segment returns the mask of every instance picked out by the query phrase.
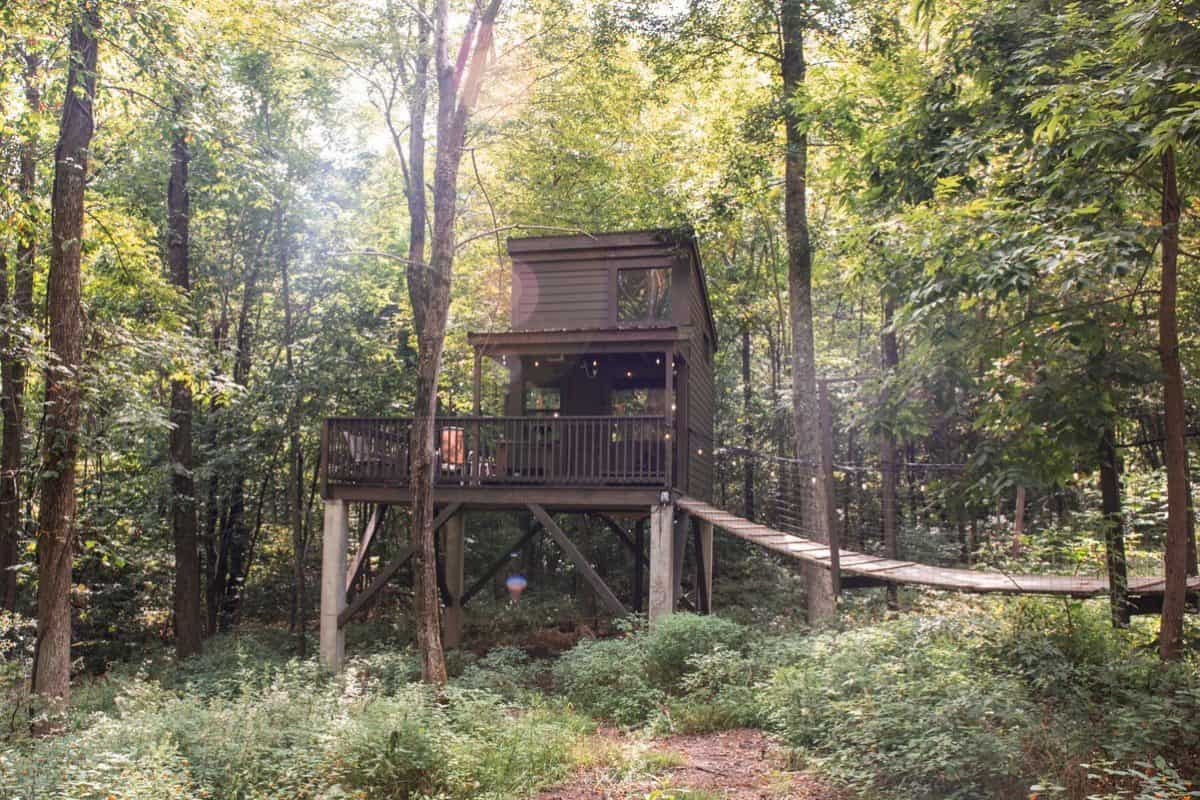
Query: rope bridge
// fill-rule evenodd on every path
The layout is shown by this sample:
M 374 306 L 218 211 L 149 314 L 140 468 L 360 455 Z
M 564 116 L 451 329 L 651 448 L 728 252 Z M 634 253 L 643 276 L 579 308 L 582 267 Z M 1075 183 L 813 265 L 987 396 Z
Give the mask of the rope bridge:
M 729 493 L 721 481 L 719 495 L 727 508 L 740 498 L 743 512 L 757 519 L 750 519 L 685 495 L 676 502 L 678 507 L 744 540 L 797 560 L 863 579 L 868 583 L 919 585 L 937 589 L 977 593 L 1032 594 L 1087 598 L 1108 594 L 1108 578 L 1082 575 L 1018 574 L 941 566 L 829 546 L 813 534 L 824 528 L 837 543 L 855 538 L 861 545 L 867 534 L 888 529 L 897 533 L 901 507 L 912 517 L 937 518 L 939 511 L 929 482 L 962 470 L 952 465 L 897 464 L 891 479 L 875 467 L 812 465 L 798 461 L 734 449 L 722 452 L 721 476 L 730 477 L 729 462 L 737 462 L 731 474 L 741 482 L 740 491 Z M 1132 597 L 1162 596 L 1165 582 L 1162 576 L 1129 577 L 1128 594 Z M 894 490 L 892 502 L 878 500 L 878 493 L 871 490 L 875 481 Z M 1188 590 L 1200 590 L 1200 577 L 1190 577 Z M 814 517 L 823 512 L 827 515 L 823 525 Z M 891 513 L 891 521 L 880 518 Z

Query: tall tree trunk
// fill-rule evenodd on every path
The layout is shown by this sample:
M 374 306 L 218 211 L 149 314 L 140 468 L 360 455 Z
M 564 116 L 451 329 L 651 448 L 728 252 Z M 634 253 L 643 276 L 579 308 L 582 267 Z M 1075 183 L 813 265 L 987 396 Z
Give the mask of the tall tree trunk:
M 1121 500 L 1120 469 L 1116 449 L 1113 425 L 1109 422 L 1101 431 L 1099 479 L 1105 530 L 1106 556 L 1112 623 L 1117 628 L 1129 627 L 1130 619 L 1127 588 L 1127 568 Z
M 221 590 L 218 624 L 222 631 L 231 630 L 239 616 L 246 576 L 246 550 L 250 534 L 246 522 L 246 461 L 240 454 L 231 470 L 228 511 L 221 529 L 216 580 Z M 270 232 L 269 228 L 257 241 L 249 258 L 235 333 L 233 375 L 234 384 L 244 389 L 249 386 L 254 338 L 253 312 L 259 296 L 258 287 L 264 247 Z
M 429 266 L 423 282 L 409 285 L 415 319 L 422 321 L 418 330 L 418 362 L 415 405 L 411 436 L 412 525 L 419 546 L 415 558 L 415 594 L 418 645 L 423 655 L 423 680 L 441 685 L 447 678 L 440 629 L 440 611 L 437 579 L 433 497 L 436 396 L 448 314 L 453 263 L 458 174 L 464 147 L 466 125 L 481 90 L 484 66 L 489 53 L 500 0 L 492 0 L 482 12 L 478 6 L 473 9 L 456 59 L 451 61 L 447 47 L 448 0 L 437 0 L 433 22 L 434 54 L 438 95 L 437 122 L 437 146 L 433 193 L 433 231 Z
M 26 329 L 33 321 L 33 278 L 37 253 L 37 227 L 31 215 L 36 185 L 36 141 L 31 137 L 21 144 L 18 186 L 18 198 L 24 207 L 20 216 L 12 297 L 9 303 L 7 274 L 0 283 L 0 307 L 4 307 L 6 323 L 0 333 L 0 381 L 3 385 L 3 437 L 0 443 L 0 607 L 10 610 L 15 608 L 17 586 L 16 573 L 21 532 L 20 493 L 24 449 L 24 398 L 28 366 Z M 31 113 L 38 113 L 41 102 L 37 81 L 39 57 L 27 53 L 25 75 L 26 102 Z
M 32 689 L 47 700 L 52 713 L 66 711 L 70 677 L 72 559 L 76 519 L 75 477 L 79 443 L 81 335 L 80 275 L 84 220 L 84 199 L 89 152 L 94 127 L 93 105 L 100 19 L 96 0 L 83 0 L 70 32 L 68 76 L 57 148 L 52 196 L 52 250 L 47 285 L 47 307 L 50 353 L 46 374 L 42 488 L 38 542 L 38 630 Z
M 305 602 L 305 544 L 303 494 L 303 457 L 299 424 L 301 412 L 302 396 L 295 367 L 294 346 L 295 335 L 289 269 L 290 239 L 287 233 L 281 205 L 277 225 L 277 256 L 281 282 L 281 296 L 284 314 L 285 361 L 291 390 L 295 393 L 287 419 L 288 439 L 288 485 L 286 495 L 292 534 L 293 556 L 293 590 L 294 626 L 297 642 L 297 653 L 302 659 L 307 653 Z
M 170 417 L 173 425 L 169 442 L 172 496 L 172 526 L 175 556 L 174 600 L 176 653 L 180 659 L 201 652 L 202 623 L 198 525 L 193 468 L 192 420 L 193 400 L 190 383 L 186 380 L 172 380 Z M 186 140 L 187 134 L 179 119 L 182 108 L 181 101 L 176 100 L 176 128 L 171 143 L 172 169 L 167 192 L 168 216 L 168 258 L 171 282 L 186 302 L 190 293 L 189 237 L 190 221 L 188 175 L 190 156 Z
M 801 0 L 783 0 L 780 22 L 783 46 L 782 72 L 787 149 L 785 163 L 785 223 L 789 271 L 789 313 L 792 331 L 792 367 L 793 421 L 797 459 L 801 462 L 801 471 L 816 476 L 821 461 L 813 325 L 812 256 L 807 215 L 807 125 L 793 102 L 801 96 L 806 78 L 804 39 L 807 26 L 807 4 Z M 807 593 L 808 618 L 811 623 L 829 619 L 837 615 L 831 573 L 817 566 L 805 565 L 804 570 Z M 828 520 L 823 492 L 815 491 L 805 504 L 805 530 L 820 541 L 829 541 Z
M 889 417 L 880 435 L 881 494 L 882 532 L 885 557 L 898 559 L 898 527 L 899 507 L 898 496 L 899 458 L 895 436 Z M 894 294 L 886 289 L 884 300 L 881 339 L 881 363 L 884 386 L 892 378 L 899 361 L 898 340 L 892 327 L 896 305 Z M 886 588 L 887 606 L 895 610 L 899 605 L 897 585 L 889 583 Z M 890 398 L 885 387 L 881 401 L 886 411 L 890 405 Z
M 1175 151 L 1169 146 L 1161 156 L 1162 180 L 1162 273 L 1158 314 L 1159 332 L 1159 354 L 1163 377 L 1168 520 L 1164 562 L 1165 583 L 1159 642 L 1160 657 L 1165 660 L 1179 659 L 1182 654 L 1183 621 L 1187 590 L 1188 534 L 1188 500 L 1185 402 L 1180 362 L 1176 307 L 1178 283 L 1179 227 L 1181 203 L 1177 182 Z
M 751 338 L 748 323 L 743 326 L 741 334 L 741 367 L 743 403 L 743 445 L 747 452 L 743 459 L 743 487 L 744 515 L 746 519 L 754 519 L 755 507 L 754 478 L 754 462 L 750 454 L 754 447 L 752 412 L 753 389 L 751 381 Z

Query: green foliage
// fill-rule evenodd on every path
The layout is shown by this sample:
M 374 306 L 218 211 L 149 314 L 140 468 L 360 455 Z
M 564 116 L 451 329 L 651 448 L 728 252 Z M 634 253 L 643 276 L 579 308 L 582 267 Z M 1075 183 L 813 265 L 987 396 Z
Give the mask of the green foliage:
M 1064 784 L 1097 753 L 1125 767 L 1148 755 L 1193 752 L 1198 738 L 1187 722 L 1197 715 L 1196 666 L 1163 667 L 1132 635 L 1112 630 L 1103 604 L 1061 606 L 1040 600 L 1000 605 L 1001 613 L 907 618 L 807 640 L 791 655 L 791 664 L 776 672 L 760 696 L 766 713 L 787 742 L 837 776 L 854 785 L 913 798 L 984 797 L 1006 798 L 1020 795 L 1040 778 L 1045 786 Z
M 669 692 L 676 691 L 678 682 L 696 668 L 696 658 L 720 649 L 737 652 L 745 648 L 749 639 L 748 629 L 731 621 L 711 615 L 674 614 L 658 622 L 651 630 L 645 640 L 647 679 L 661 690 Z
M 553 675 L 555 687 L 576 706 L 590 714 L 627 726 L 644 722 L 667 708 L 669 697 L 681 698 L 683 703 L 702 702 L 703 695 L 711 696 L 721 688 L 697 674 L 697 669 L 709 665 L 722 670 L 715 678 L 728 674 L 731 659 L 739 659 L 750 638 L 747 628 L 717 617 L 674 613 L 648 630 L 635 630 L 620 638 L 585 641 L 561 656 L 554 666 Z M 745 709 L 739 706 L 744 700 L 735 689 L 727 697 L 730 707 L 716 713 L 709 722 L 695 724 L 695 728 L 714 729 L 728 726 L 721 722 L 743 717 Z M 693 684 L 688 682 L 688 676 L 695 676 Z M 684 713 L 700 713 L 694 708 Z
M 75 707 L 69 734 L 49 739 L 11 738 L 0 746 L 0 795 L 21 800 L 50 796 L 86 800 L 212 797 L 217 800 L 354 796 L 388 798 L 510 798 L 563 778 L 575 764 L 576 742 L 592 730 L 587 720 L 544 703 L 516 710 L 492 692 L 454 689 L 439 697 L 428 687 L 394 679 L 408 668 L 409 655 L 352 661 L 344 678 L 335 680 L 311 661 L 285 660 L 271 653 L 268 641 L 245 637 L 212 640 L 207 653 L 176 670 L 165 668 L 159 681 L 136 675 L 114 675 L 114 701 Z
M 623 725 L 632 725 L 645 721 L 662 706 L 666 699 L 666 693 L 649 683 L 647 676 L 647 660 L 644 634 L 634 633 L 621 638 L 585 641 L 563 654 L 555 664 L 553 674 L 555 687 L 576 707 L 587 713 Z

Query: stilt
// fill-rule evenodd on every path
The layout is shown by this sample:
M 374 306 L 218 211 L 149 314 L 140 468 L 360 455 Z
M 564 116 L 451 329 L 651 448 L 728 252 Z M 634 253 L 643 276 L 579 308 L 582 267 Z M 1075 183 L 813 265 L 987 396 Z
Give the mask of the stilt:
M 342 500 L 324 500 L 323 555 L 321 579 L 320 648 L 320 661 L 330 670 L 338 672 L 342 669 L 344 658 L 344 635 L 338 618 L 346 606 L 346 591 L 345 587 L 349 521 L 347 503 Z
M 460 512 L 447 519 L 444 528 L 445 577 L 448 599 L 443 619 L 444 628 L 443 643 L 446 648 L 454 648 L 459 646 L 461 642 L 463 619 L 462 599 L 465 579 L 464 572 L 465 552 L 464 529 L 464 514 Z
M 682 595 L 682 583 L 687 541 L 690 530 L 690 515 L 678 509 L 674 522 L 673 544 L 674 548 L 673 571 L 673 597 L 672 610 L 678 608 Z
M 645 549 L 645 532 L 647 520 L 643 518 L 638 520 L 635 526 L 635 534 L 634 538 L 635 548 L 633 568 L 632 605 L 635 612 L 641 614 L 644 610 L 644 574 L 643 565 Z
M 674 611 L 675 546 L 673 524 L 674 504 L 670 501 L 668 493 L 664 493 L 668 499 L 651 507 L 650 520 L 650 573 L 649 618 L 652 625 Z
M 712 609 L 713 551 L 713 525 L 710 521 L 697 518 L 697 573 L 696 581 L 699 589 L 698 594 L 700 601 L 698 606 L 701 613 L 711 613 Z

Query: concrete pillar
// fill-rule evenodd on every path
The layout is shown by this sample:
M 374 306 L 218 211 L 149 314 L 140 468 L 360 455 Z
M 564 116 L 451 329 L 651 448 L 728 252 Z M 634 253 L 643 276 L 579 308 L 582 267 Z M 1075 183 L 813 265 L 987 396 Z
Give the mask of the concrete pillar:
M 443 643 L 446 648 L 458 647 L 461 643 L 463 620 L 462 596 L 465 589 L 464 581 L 465 541 L 464 536 L 465 526 L 463 512 L 452 514 L 444 525 L 445 578 L 450 600 L 443 616 Z
M 712 586 L 713 568 L 713 524 L 707 520 L 697 519 L 699 529 L 700 557 L 699 561 L 702 561 L 702 574 L 697 576 L 697 584 L 704 587 L 703 596 L 706 600 L 706 607 L 699 609 L 704 613 L 710 613 L 713 606 Z
M 344 661 L 344 633 L 338 622 L 340 614 L 346 607 L 346 597 L 345 582 L 349 524 L 347 503 L 342 500 L 324 500 L 323 550 L 321 580 L 320 621 L 320 660 L 326 667 L 336 672 L 341 671 Z
M 673 609 L 678 608 L 682 593 L 682 582 L 687 541 L 690 530 L 690 515 L 679 510 L 674 521 L 673 546 L 674 546 L 673 563 Z
M 673 612 L 675 607 L 675 547 L 673 523 L 674 504 L 669 499 L 651 507 L 650 518 L 650 569 L 649 620 L 653 624 Z

